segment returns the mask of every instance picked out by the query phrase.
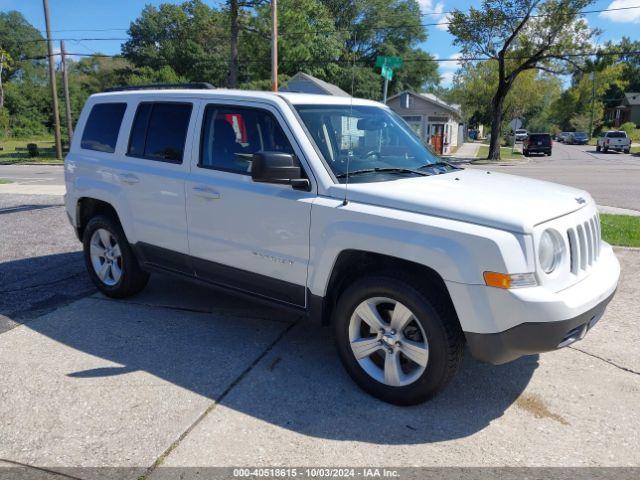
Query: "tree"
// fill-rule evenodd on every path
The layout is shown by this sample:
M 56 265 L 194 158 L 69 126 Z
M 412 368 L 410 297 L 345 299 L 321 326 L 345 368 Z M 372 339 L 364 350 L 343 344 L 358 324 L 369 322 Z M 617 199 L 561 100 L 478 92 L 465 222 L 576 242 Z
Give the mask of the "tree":
M 423 25 L 418 3 L 414 0 L 369 0 L 365 1 L 321 0 L 334 20 L 335 29 L 343 35 L 343 47 L 333 76 L 325 80 L 335 83 L 347 92 L 351 92 L 352 76 L 354 77 L 354 95 L 374 99 L 381 99 L 383 82 L 379 72 L 373 68 L 377 56 L 398 56 L 404 59 L 404 66 L 397 71 L 389 86 L 389 93 L 391 94 L 407 89 L 422 91 L 426 86 L 439 84 L 438 69 L 433 57 L 419 48 L 419 44 L 427 40 L 427 33 Z M 356 69 L 352 66 L 355 55 Z
M 130 39 L 122 46 L 122 53 L 135 67 L 147 67 L 156 70 L 168 65 L 179 75 L 194 81 L 208 81 L 216 85 L 225 85 L 227 81 L 228 47 L 227 19 L 223 13 L 206 5 L 200 0 L 190 0 L 178 5 L 164 3 L 158 7 L 147 5 L 143 10 L 139 18 L 132 22 L 129 29 Z
M 512 87 L 504 99 L 503 109 L 504 113 L 501 127 L 505 128 L 513 116 L 524 117 L 526 127 L 534 131 L 547 131 L 551 126 L 552 122 L 549 116 L 549 105 L 559 97 L 561 92 L 561 81 L 556 77 L 545 72 L 540 72 L 533 70 L 528 70 L 517 77 L 514 81 Z M 447 96 L 450 102 L 460 104 L 468 121 L 475 123 L 490 124 L 492 117 L 492 111 L 491 104 L 498 78 L 498 64 L 493 61 L 482 61 L 480 62 L 465 62 L 460 70 L 456 73 L 451 91 Z
M 591 4 L 594 0 L 483 0 L 481 10 L 471 7 L 467 13 L 455 9 L 450 15 L 449 32 L 456 37 L 453 43 L 460 46 L 464 57 L 484 57 L 497 62 L 498 77 L 491 103 L 491 138 L 488 159 L 500 159 L 500 139 L 504 112 L 504 102 L 519 75 L 528 70 L 541 70 L 556 74 L 565 73 L 569 65 L 580 68 L 573 55 L 589 51 L 592 47 L 590 41 L 595 32 L 578 16 L 581 10 Z

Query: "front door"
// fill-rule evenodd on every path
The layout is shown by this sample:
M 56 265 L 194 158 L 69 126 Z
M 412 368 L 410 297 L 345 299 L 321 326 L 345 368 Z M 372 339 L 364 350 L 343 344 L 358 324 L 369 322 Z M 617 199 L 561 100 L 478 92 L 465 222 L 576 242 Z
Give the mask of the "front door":
M 431 143 L 435 150 L 437 154 L 442 154 L 443 150 L 444 125 L 444 124 L 431 124 Z
M 202 136 L 192 162 L 192 169 L 186 184 L 187 218 L 191 261 L 198 277 L 211 282 L 297 306 L 306 306 L 306 280 L 309 257 L 309 232 L 311 207 L 316 193 L 295 190 L 291 186 L 253 182 L 250 175 L 250 163 L 247 154 L 263 151 L 291 152 L 301 159 L 301 153 L 276 109 L 266 105 L 242 102 L 242 106 L 232 103 L 208 103 L 202 111 L 199 129 Z

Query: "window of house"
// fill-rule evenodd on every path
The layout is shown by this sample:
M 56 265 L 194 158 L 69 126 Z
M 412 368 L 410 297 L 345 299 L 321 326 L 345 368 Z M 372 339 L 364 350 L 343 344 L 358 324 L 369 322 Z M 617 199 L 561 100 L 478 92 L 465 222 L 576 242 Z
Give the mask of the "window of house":
M 221 170 L 235 173 L 250 174 L 250 155 L 259 152 L 276 152 L 294 154 L 293 149 L 280 125 L 272 114 L 266 111 L 258 109 L 224 106 L 210 105 L 205 108 L 202 132 L 199 167 Z
M 81 141 L 81 148 L 109 153 L 114 153 L 121 124 L 126 108 L 126 103 L 101 103 L 93 106 L 85 125 Z
M 174 163 L 181 163 L 183 159 L 184 149 L 188 127 L 192 109 L 192 103 L 162 102 L 143 102 L 138 107 L 131 131 L 128 151 L 128 155 L 153 160 Z

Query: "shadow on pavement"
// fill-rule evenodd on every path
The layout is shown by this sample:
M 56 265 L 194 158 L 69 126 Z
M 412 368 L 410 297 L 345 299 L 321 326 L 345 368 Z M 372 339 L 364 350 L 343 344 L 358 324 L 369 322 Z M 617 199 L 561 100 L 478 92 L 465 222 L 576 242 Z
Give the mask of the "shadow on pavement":
M 395 407 L 379 401 L 360 391 L 343 370 L 334 348 L 331 329 L 312 325 L 283 313 L 215 292 L 189 282 L 154 275 L 146 292 L 127 301 L 115 301 L 96 295 L 29 322 L 23 326 L 79 351 L 120 365 L 65 372 L 66 377 L 78 382 L 94 382 L 142 370 L 166 381 L 219 402 L 223 405 L 277 426 L 310 436 L 343 440 L 355 440 L 380 444 L 412 444 L 448 440 L 472 435 L 503 414 L 525 389 L 538 365 L 538 356 L 527 357 L 503 366 L 490 366 L 477 362 L 467 354 L 461 370 L 445 392 L 430 402 L 414 407 Z M 35 258 L 28 260 L 38 267 L 53 259 Z M 76 263 L 78 253 L 61 255 L 69 262 Z M 252 365 L 248 370 L 237 365 Z M 8 261 L 1 268 L 11 268 Z
M 0 263 L 0 333 L 10 328 L 1 320 L 3 315 L 14 320 L 24 320 L 43 314 L 61 305 L 85 296 L 95 291 L 95 287 L 91 283 L 85 270 L 82 252 L 77 251 L 20 259 Z

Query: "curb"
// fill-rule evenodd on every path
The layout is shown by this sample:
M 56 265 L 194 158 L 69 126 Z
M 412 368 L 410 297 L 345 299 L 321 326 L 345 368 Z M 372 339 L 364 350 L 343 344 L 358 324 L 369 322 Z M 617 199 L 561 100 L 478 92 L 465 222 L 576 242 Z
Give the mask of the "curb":
M 64 166 L 64 162 L 0 162 L 0 166 L 22 165 L 33 166 Z

